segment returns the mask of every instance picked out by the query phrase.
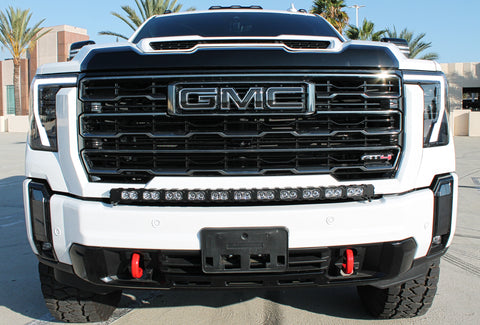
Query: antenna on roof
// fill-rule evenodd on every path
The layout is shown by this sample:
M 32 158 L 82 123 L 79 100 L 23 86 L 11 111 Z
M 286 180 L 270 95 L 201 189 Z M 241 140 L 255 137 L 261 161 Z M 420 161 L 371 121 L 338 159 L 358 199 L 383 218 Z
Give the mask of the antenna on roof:
M 298 11 L 295 7 L 293 3 L 291 3 L 291 7 L 286 11 L 293 12 L 297 12 Z

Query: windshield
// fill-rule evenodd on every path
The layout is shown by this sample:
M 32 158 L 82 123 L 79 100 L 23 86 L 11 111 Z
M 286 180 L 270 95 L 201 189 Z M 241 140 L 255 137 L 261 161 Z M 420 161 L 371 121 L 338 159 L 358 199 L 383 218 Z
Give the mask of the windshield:
M 199 35 L 203 37 L 272 37 L 282 35 L 297 35 L 339 37 L 337 31 L 321 18 L 316 16 L 296 14 L 265 12 L 213 12 L 197 13 L 181 15 L 163 15 L 152 19 L 146 23 L 133 40 L 134 44 L 145 38 Z

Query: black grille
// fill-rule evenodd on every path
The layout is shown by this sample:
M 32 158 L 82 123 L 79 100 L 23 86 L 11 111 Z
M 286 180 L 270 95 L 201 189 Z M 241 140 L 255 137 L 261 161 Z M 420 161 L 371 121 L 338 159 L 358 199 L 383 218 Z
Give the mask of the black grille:
M 230 85 L 229 81 L 218 82 L 219 78 L 184 78 L 180 79 L 155 77 L 121 78 L 84 78 L 81 83 L 80 94 L 83 109 L 80 118 L 81 155 L 92 181 L 115 182 L 146 182 L 154 176 L 175 175 L 183 176 L 210 175 L 281 175 L 329 173 L 338 179 L 373 179 L 394 177 L 401 148 L 402 118 L 400 78 L 395 75 L 384 76 L 368 75 L 318 76 L 314 75 L 300 81 L 315 84 L 314 113 L 301 115 L 286 115 L 264 114 L 233 116 L 206 115 L 200 116 L 183 116 L 171 115 L 168 106 L 168 85 L 179 81 L 183 83 L 192 82 L 197 87 L 203 79 L 208 87 Z M 254 87 L 268 86 L 274 79 L 277 86 L 281 84 L 277 79 L 284 78 L 286 84 L 299 80 L 294 77 L 281 76 L 271 80 L 251 78 L 250 84 Z
M 196 45 L 207 44 L 217 45 L 226 44 L 282 44 L 293 49 L 327 49 L 330 45 L 330 41 L 304 40 L 280 40 L 270 39 L 272 40 L 264 39 L 229 39 L 225 40 L 204 40 L 192 41 L 188 40 L 182 41 L 175 41 L 149 42 L 152 49 L 157 51 L 164 50 L 186 50 L 193 49 Z
M 287 41 L 283 41 L 284 44 L 288 47 L 296 49 L 325 49 L 329 47 L 330 43 L 329 41 L 307 41 L 303 40 L 301 41 L 293 40 L 289 40 Z
M 196 46 L 199 43 L 196 41 L 168 41 L 166 42 L 151 42 L 150 45 L 154 50 L 181 50 L 190 49 Z

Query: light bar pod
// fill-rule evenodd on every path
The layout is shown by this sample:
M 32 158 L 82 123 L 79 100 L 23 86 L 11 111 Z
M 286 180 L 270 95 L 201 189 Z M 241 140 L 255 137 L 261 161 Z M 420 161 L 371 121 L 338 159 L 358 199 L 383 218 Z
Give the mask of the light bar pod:
M 168 203 L 171 204 L 189 204 L 214 203 L 218 204 L 227 203 L 254 203 L 274 201 L 279 202 L 329 201 L 338 200 L 366 200 L 374 198 L 374 189 L 373 185 L 352 185 L 348 186 L 326 187 L 268 189 L 219 189 L 211 190 L 197 189 L 193 190 L 179 189 L 129 189 L 119 188 L 110 190 L 110 201 L 114 204 L 147 204 L 151 205 Z

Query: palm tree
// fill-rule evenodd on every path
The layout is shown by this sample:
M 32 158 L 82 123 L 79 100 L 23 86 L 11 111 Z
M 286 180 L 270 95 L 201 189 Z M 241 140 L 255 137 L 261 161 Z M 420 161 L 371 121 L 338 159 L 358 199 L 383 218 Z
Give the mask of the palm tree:
M 135 32 L 141 24 L 149 18 L 155 15 L 159 15 L 163 14 L 167 11 L 174 12 L 178 12 L 182 9 L 182 4 L 177 4 L 177 0 L 135 0 L 135 1 L 139 14 L 129 6 L 121 6 L 122 10 L 126 13 L 126 17 L 116 12 L 111 12 L 111 14 L 124 22 Z M 99 35 L 108 35 L 127 40 L 129 37 L 115 32 L 107 31 L 100 31 Z M 193 7 L 186 10 L 188 11 L 195 10 Z
M 25 10 L 9 6 L 4 12 L 0 12 L 0 43 L 7 48 L 13 57 L 14 71 L 14 89 L 15 111 L 16 115 L 21 115 L 20 94 L 20 61 L 22 57 L 24 57 L 28 48 L 33 48 L 37 40 L 50 31 L 51 30 L 42 30 L 39 26 L 43 23 L 45 19 L 43 19 L 37 23 L 32 27 L 28 27 L 32 15 L 29 9 Z
M 405 28 L 398 34 L 394 26 L 393 29 L 387 29 L 387 33 L 388 37 L 395 38 L 403 38 L 408 42 L 410 51 L 410 58 L 415 58 L 427 60 L 435 60 L 439 57 L 437 53 L 431 52 L 423 55 L 419 57 L 420 53 L 430 48 L 432 43 L 430 42 L 424 42 L 423 39 L 426 35 L 424 32 L 414 37 L 414 33 L 410 31 Z
M 387 30 L 374 31 L 374 23 L 364 18 L 361 28 L 359 28 L 353 25 L 349 25 L 349 27 L 346 31 L 346 36 L 350 39 L 355 40 L 360 39 L 358 40 L 363 40 L 380 41 L 382 37 L 387 31 Z
M 315 0 L 312 8 L 310 13 L 318 14 L 325 18 L 329 22 L 341 33 L 342 33 L 347 24 L 349 19 L 348 14 L 343 10 L 346 6 L 343 0 Z

